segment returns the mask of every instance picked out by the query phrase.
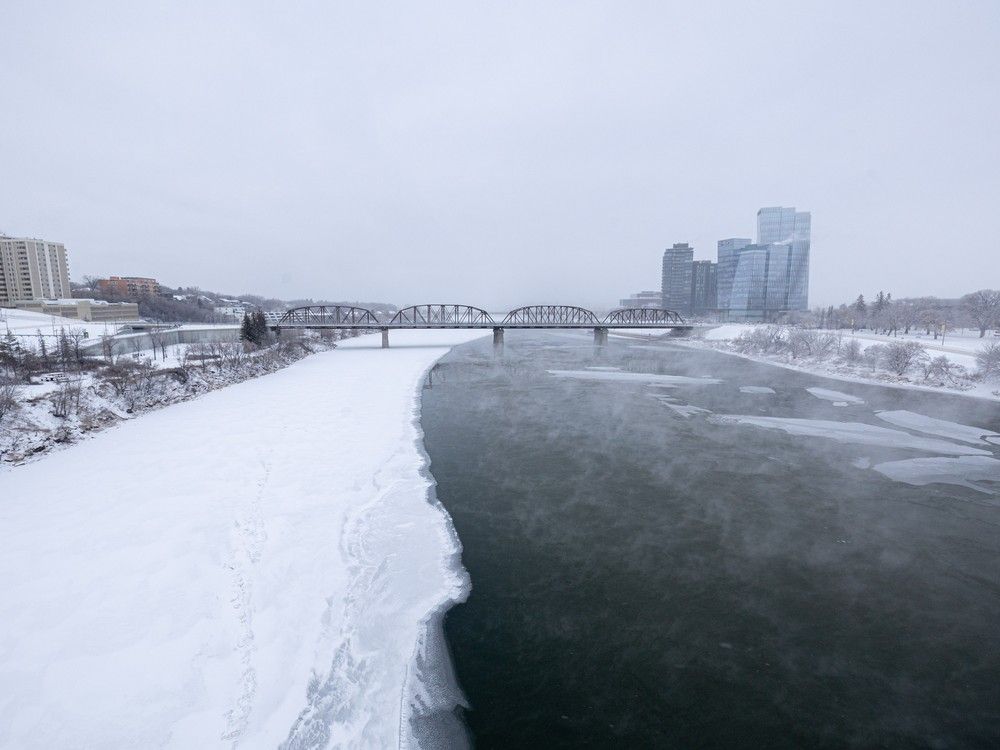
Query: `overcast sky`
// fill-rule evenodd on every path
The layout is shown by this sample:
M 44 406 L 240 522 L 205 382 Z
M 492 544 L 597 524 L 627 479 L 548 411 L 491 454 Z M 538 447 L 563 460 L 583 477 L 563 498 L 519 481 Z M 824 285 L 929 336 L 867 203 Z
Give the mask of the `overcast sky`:
M 813 212 L 811 304 L 834 303 L 885 288 L 896 295 L 952 295 L 1000 283 L 1000 2 L 565 2 L 135 2 L 0 1 L 0 230 L 65 242 L 73 275 L 148 275 L 168 284 L 279 296 L 414 302 L 466 302 L 494 309 L 546 301 L 608 307 L 630 291 L 658 288 L 661 251 L 674 242 L 690 241 L 698 258 L 714 258 L 718 238 L 752 235 L 759 206 L 788 205 Z

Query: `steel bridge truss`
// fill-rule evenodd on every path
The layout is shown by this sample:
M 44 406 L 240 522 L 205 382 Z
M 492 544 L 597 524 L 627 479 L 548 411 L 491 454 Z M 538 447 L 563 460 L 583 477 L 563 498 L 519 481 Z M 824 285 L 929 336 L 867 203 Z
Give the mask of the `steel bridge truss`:
M 603 325 L 623 325 L 629 327 L 659 326 L 664 324 L 685 325 L 684 319 L 675 311 L 659 308 L 621 308 L 609 312 L 603 321 Z
M 660 308 L 622 308 L 611 311 L 602 321 L 591 311 L 581 307 L 561 305 L 541 305 L 521 307 L 511 311 L 498 322 L 486 311 L 478 307 L 456 304 L 422 304 L 403 308 L 387 319 L 380 319 L 377 314 L 367 309 L 345 305 L 318 305 L 295 308 L 286 312 L 273 327 L 277 330 L 288 329 L 379 329 L 435 328 L 502 329 L 570 328 L 587 329 L 655 328 L 686 329 L 691 328 L 677 312 Z
M 400 310 L 387 322 L 389 326 L 399 328 L 411 327 L 416 328 L 494 327 L 497 325 L 488 312 L 477 307 L 455 304 L 426 304 L 407 307 Z

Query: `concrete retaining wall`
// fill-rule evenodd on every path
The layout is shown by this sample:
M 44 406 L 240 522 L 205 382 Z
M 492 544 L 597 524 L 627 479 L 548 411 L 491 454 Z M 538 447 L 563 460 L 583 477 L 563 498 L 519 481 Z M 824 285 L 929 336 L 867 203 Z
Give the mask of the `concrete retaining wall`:
M 203 328 L 181 328 L 161 330 L 158 335 L 169 345 L 224 342 L 234 342 L 239 340 L 240 330 L 239 326 L 215 326 Z M 153 348 L 153 339 L 148 332 L 112 336 L 112 352 L 115 356 Z M 82 353 L 91 356 L 102 356 L 104 352 L 101 339 L 96 339 L 81 345 Z

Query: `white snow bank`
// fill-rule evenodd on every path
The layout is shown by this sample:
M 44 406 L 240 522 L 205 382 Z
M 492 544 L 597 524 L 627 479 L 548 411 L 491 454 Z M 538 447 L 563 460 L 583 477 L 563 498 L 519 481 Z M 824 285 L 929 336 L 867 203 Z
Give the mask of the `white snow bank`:
M 67 450 L 0 474 L 0 580 L 4 580 L 0 636 L 0 746 L 13 748 L 258 747 L 398 747 L 407 729 L 413 695 L 427 698 L 414 657 L 423 654 L 428 618 L 448 601 L 463 597 L 468 583 L 457 559 L 457 541 L 445 512 L 427 501 L 428 485 L 415 416 L 422 373 L 451 346 L 482 334 L 456 331 L 393 331 L 391 343 L 411 345 L 382 351 L 373 335 L 343 342 L 341 349 L 308 357 L 288 368 L 125 423 Z
M 838 391 L 817 387 L 809 387 L 805 389 L 812 395 L 820 399 L 830 401 L 837 405 L 842 405 L 853 404 L 857 405 L 864 404 L 864 400 L 852 395 Z
M 877 412 L 878 418 L 897 426 L 954 440 L 978 444 L 1000 437 L 998 434 L 987 429 L 966 425 L 932 417 L 904 410 Z
M 97 337 L 114 334 L 122 324 L 118 322 L 90 322 L 14 308 L 0 308 L 0 336 L 10 332 L 20 337 L 36 335 L 39 331 L 44 335 L 49 336 L 58 335 L 61 329 L 69 333 L 86 333 L 90 337 Z
M 909 459 L 875 464 L 874 470 L 893 480 L 919 486 L 935 483 L 942 483 L 963 486 L 987 494 L 997 494 L 993 489 L 974 483 L 982 480 L 1000 483 L 1000 460 L 983 456 L 963 456 L 956 458 L 933 457 Z
M 710 341 L 719 341 L 734 340 L 746 331 L 751 330 L 756 327 L 754 324 L 727 324 L 719 326 L 708 331 L 704 335 L 704 339 Z
M 696 378 L 684 376 L 647 373 L 583 370 L 547 370 L 549 374 L 559 377 L 586 380 L 619 381 L 662 384 L 669 385 L 704 385 L 721 384 L 722 380 L 711 378 Z
M 989 451 L 930 438 L 915 436 L 905 432 L 858 422 L 844 422 L 828 420 L 734 415 L 720 415 L 710 419 L 721 424 L 744 424 L 767 429 L 780 430 L 795 436 L 826 438 L 845 443 L 872 445 L 889 448 L 904 448 L 950 455 L 988 455 Z

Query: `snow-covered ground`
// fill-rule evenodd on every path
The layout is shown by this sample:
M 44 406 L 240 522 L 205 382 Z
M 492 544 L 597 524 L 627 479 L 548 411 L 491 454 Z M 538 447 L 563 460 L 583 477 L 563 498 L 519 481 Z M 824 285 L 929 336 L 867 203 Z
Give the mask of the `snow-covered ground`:
M 88 322 L 14 308 L 0 308 L 0 337 L 9 331 L 20 339 L 36 336 L 40 332 L 46 336 L 56 336 L 64 329 L 67 333 L 86 333 L 89 338 L 98 338 L 104 335 L 113 335 L 122 324 L 113 322 L 103 323 Z
M 720 351 L 787 368 L 852 382 L 875 382 L 884 385 L 939 391 L 946 388 L 949 392 L 993 400 L 1000 400 L 1000 382 L 963 382 L 951 387 L 919 382 L 916 378 L 904 378 L 882 371 L 874 373 L 864 366 L 849 366 L 835 357 L 819 361 L 806 358 L 794 359 L 773 355 L 743 353 L 736 350 L 732 344 L 740 335 L 760 325 L 749 323 L 721 324 L 706 331 L 697 339 L 677 339 L 679 344 L 693 346 L 707 346 Z M 853 338 L 857 340 L 862 351 L 873 345 L 904 341 L 915 341 L 921 344 L 929 358 L 944 356 L 954 364 L 961 365 L 969 374 L 977 371 L 976 353 L 985 346 L 998 340 L 990 332 L 982 340 L 976 332 L 966 331 L 949 332 L 943 345 L 931 336 L 915 333 L 893 337 L 875 334 L 869 331 L 830 331 L 841 338 L 841 343 L 845 344 Z
M 406 744 L 414 704 L 454 701 L 454 695 L 427 687 L 429 636 L 441 608 L 465 595 L 469 584 L 458 562 L 458 543 L 444 509 L 427 501 L 430 485 L 416 420 L 418 391 L 424 372 L 451 347 L 483 332 L 393 331 L 391 350 L 381 350 L 378 336 L 361 336 L 281 370 L 130 421 L 42 460 L 0 473 L 0 575 L 5 588 L 0 623 L 0 747 L 23 748 L 395 747 Z

